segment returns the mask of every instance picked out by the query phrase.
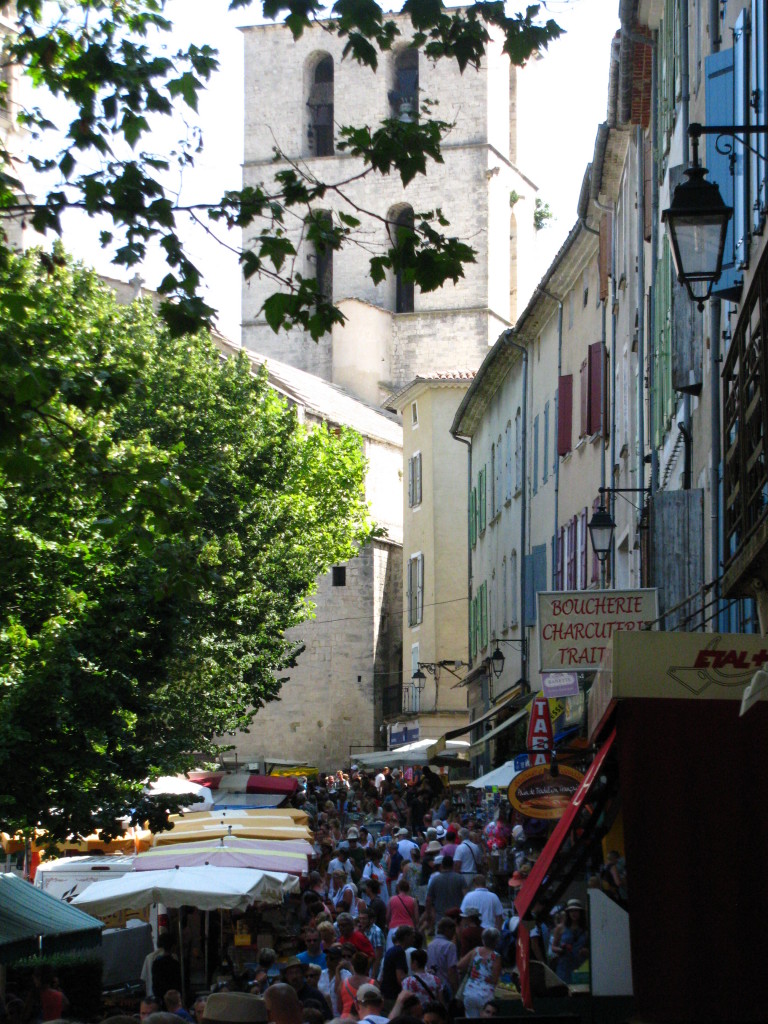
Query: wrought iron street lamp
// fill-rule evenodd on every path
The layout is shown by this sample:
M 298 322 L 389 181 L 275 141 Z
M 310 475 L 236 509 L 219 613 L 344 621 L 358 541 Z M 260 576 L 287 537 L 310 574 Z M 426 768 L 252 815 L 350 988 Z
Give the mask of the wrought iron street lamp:
M 588 525 L 593 550 L 600 563 L 604 563 L 610 552 L 612 545 L 615 523 L 612 517 L 602 503 L 594 513 Z

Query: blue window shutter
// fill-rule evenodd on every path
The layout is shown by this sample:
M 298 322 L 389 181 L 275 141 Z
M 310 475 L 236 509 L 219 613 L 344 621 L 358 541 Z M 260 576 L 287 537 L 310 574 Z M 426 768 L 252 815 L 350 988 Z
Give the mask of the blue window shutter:
M 744 143 L 749 144 L 751 140 L 742 136 L 736 140 L 733 150 L 734 163 L 733 167 L 734 187 L 734 246 L 735 260 L 737 267 L 746 265 L 748 258 L 748 246 L 750 227 L 750 217 L 748 192 L 749 178 L 747 171 L 749 151 Z M 732 120 L 726 123 L 742 125 L 749 121 L 748 38 L 746 23 L 747 12 L 743 9 L 737 19 L 734 29 L 734 69 L 733 80 L 734 86 Z
M 766 101 L 766 81 L 768 77 L 768 48 L 766 38 L 766 0 L 752 0 L 750 82 L 750 125 L 767 125 L 768 105 Z M 750 154 L 750 194 L 752 198 L 752 224 L 754 232 L 760 232 L 766 209 L 766 158 L 768 154 L 768 141 L 764 134 L 752 136 L 752 147 L 758 151 Z
M 526 596 L 525 621 L 524 626 L 535 626 L 537 619 L 537 592 L 548 590 L 547 583 L 547 567 L 546 544 L 533 546 L 531 554 L 525 557 L 525 592 Z
M 533 559 L 533 555 L 525 555 L 523 559 L 525 578 L 524 582 L 525 596 L 525 610 L 523 626 L 534 626 L 536 621 L 535 613 L 535 609 Z
M 711 55 L 705 60 L 706 90 L 706 123 L 711 124 L 733 124 L 733 75 L 734 49 L 726 49 Z M 721 278 L 712 289 L 713 296 L 737 300 L 740 294 L 742 277 L 734 257 L 734 221 L 732 217 L 727 229 Z M 716 136 L 706 136 L 706 164 L 709 180 L 717 184 L 726 205 L 734 207 L 734 189 L 729 157 L 716 151 Z

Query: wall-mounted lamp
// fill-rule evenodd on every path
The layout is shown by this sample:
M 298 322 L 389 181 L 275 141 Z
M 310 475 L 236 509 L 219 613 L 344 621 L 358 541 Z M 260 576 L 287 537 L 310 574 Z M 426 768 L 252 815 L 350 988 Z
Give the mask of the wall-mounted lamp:
M 678 279 L 686 288 L 691 299 L 702 310 L 721 274 L 726 233 L 733 209 L 725 205 L 717 185 L 704 179 L 709 171 L 700 165 L 698 157 L 699 138 L 703 135 L 715 135 L 742 141 L 738 136 L 768 133 L 768 127 L 743 125 L 730 126 L 701 124 L 693 121 L 687 129 L 692 142 L 693 164 L 685 171 L 686 179 L 675 188 L 670 207 L 663 211 L 662 218 L 668 232 Z M 725 154 L 729 151 L 718 147 L 718 151 Z
M 503 644 L 518 645 L 522 654 L 525 654 L 526 648 L 526 642 L 525 638 L 507 640 L 493 637 L 490 642 L 496 646 L 490 659 L 490 666 L 494 676 L 499 679 L 503 671 L 506 659 L 504 654 L 499 645 Z
M 442 668 L 447 671 L 457 679 L 461 679 L 460 668 L 469 667 L 467 663 L 458 659 L 444 659 L 436 663 L 422 662 L 418 662 L 416 671 L 412 675 L 412 682 L 415 687 L 421 691 L 424 687 L 426 682 L 426 676 L 424 670 L 437 679 Z
M 600 563 L 604 563 L 610 552 L 612 546 L 615 527 L 615 521 L 605 507 L 604 498 L 605 493 L 639 493 L 650 496 L 650 488 L 621 488 L 599 487 L 600 506 L 594 513 L 588 524 L 588 528 L 594 553 Z

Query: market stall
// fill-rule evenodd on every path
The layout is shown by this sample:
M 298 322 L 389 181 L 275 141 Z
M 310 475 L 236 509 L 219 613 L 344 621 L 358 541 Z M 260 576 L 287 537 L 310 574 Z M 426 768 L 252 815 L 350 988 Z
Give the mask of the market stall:
M 250 868 L 270 872 L 281 872 L 298 875 L 307 874 L 309 858 L 315 854 L 312 845 L 304 840 L 258 840 L 239 837 L 233 835 L 199 842 L 179 843 L 171 845 L 161 845 L 137 856 L 132 864 L 135 871 L 148 871 L 210 864 L 220 867 Z

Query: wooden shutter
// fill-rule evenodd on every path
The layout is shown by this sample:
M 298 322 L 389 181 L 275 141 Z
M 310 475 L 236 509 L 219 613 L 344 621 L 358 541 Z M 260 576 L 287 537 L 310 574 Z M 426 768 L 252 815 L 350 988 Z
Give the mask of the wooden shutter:
M 602 374 L 603 348 L 601 341 L 589 345 L 588 356 L 588 390 L 589 394 L 588 401 L 588 414 L 587 433 L 591 436 L 600 432 L 602 412 L 602 387 L 603 383 Z
M 734 51 L 732 47 L 707 56 L 705 63 L 706 87 L 706 124 L 733 124 L 733 95 Z M 717 150 L 717 136 L 707 135 L 706 140 L 706 155 L 705 164 L 708 170 L 707 180 L 716 184 L 726 205 L 734 207 L 734 181 L 731 171 L 729 157 Z M 723 259 L 723 270 L 720 280 L 712 287 L 712 296 L 735 299 L 740 293 L 741 273 L 734 257 L 734 217 L 728 221 Z
M 549 402 L 546 402 L 544 409 L 543 442 L 542 447 L 542 481 L 546 483 L 548 476 L 549 427 Z
M 469 524 L 470 540 L 471 546 L 475 546 L 477 538 L 477 514 L 476 510 L 477 500 L 477 489 L 473 487 L 470 493 L 469 510 Z
M 651 134 L 644 135 L 643 148 L 644 205 L 643 216 L 643 232 L 645 241 L 650 243 L 652 230 L 652 202 L 653 168 Z
M 589 401 L 589 379 L 588 360 L 586 359 L 581 363 L 580 374 L 580 396 L 581 400 L 580 417 L 580 437 L 585 437 L 588 433 L 589 419 L 588 413 Z
M 416 587 L 416 622 L 420 624 L 423 620 L 424 577 L 424 554 L 418 556 L 416 570 L 417 574 Z
M 484 582 L 481 587 L 479 596 L 480 602 L 480 631 L 481 635 L 480 644 L 481 648 L 485 648 L 488 642 L 487 598 L 487 583 Z
M 580 547 L 581 571 L 581 588 L 586 590 L 588 583 L 587 569 L 588 561 L 587 524 L 588 520 L 588 509 L 586 506 L 581 512 Z
M 481 533 L 486 529 L 486 492 L 487 488 L 486 481 L 486 467 L 480 470 L 478 483 L 479 495 L 479 517 L 478 532 Z
M 559 377 L 558 386 L 557 425 L 557 456 L 563 456 L 571 451 L 572 423 L 573 381 L 572 375 L 564 375 Z
M 599 230 L 599 260 L 598 264 L 599 284 L 599 297 L 601 301 L 607 300 L 609 295 L 609 285 L 611 270 L 612 236 L 612 215 L 606 212 L 601 219 Z
M 535 495 L 538 490 L 538 475 L 539 453 L 539 420 L 538 415 L 535 415 L 533 425 L 533 454 L 532 477 L 532 490 Z
M 407 617 L 408 625 L 411 626 L 415 624 L 414 620 L 412 599 L 413 597 L 413 559 L 409 559 L 407 567 Z
M 470 658 L 474 659 L 477 650 L 476 643 L 475 629 L 476 609 L 476 598 L 472 598 L 469 603 L 469 631 L 470 653 Z
M 414 460 L 412 456 L 408 461 L 408 503 L 409 507 L 412 507 L 414 503 L 413 497 L 414 487 Z
M 576 589 L 576 559 L 577 555 L 576 550 L 576 526 L 577 520 L 575 516 L 568 522 L 568 541 L 567 564 L 567 580 L 566 589 L 571 590 Z

